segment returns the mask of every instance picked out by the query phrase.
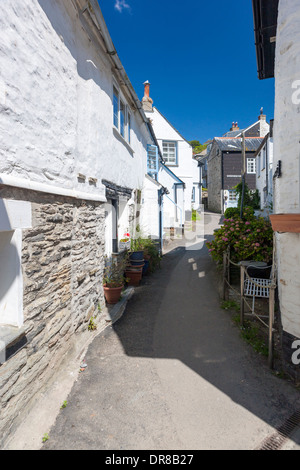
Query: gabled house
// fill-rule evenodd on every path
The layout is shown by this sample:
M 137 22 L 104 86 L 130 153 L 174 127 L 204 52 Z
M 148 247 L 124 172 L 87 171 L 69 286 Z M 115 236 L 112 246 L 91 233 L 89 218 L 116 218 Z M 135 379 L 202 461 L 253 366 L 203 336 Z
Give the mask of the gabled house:
M 208 209 L 213 212 L 224 213 L 227 208 L 233 207 L 237 207 L 237 196 L 234 187 L 241 181 L 243 162 L 242 133 L 245 137 L 245 152 L 246 160 L 245 164 L 246 176 L 246 183 L 251 191 L 256 190 L 256 164 L 255 153 L 262 143 L 264 137 L 267 133 L 269 126 L 266 122 L 266 116 L 261 113 L 257 122 L 245 129 L 239 129 L 237 123 L 233 123 L 230 131 L 221 137 L 215 137 L 208 148 L 208 158 L 207 162 L 208 166 L 207 175 L 208 203 Z
M 193 157 L 193 152 L 192 147 L 157 108 L 153 106 L 153 101 L 150 95 L 150 84 L 147 80 L 144 84 L 144 96 L 142 100 L 142 105 L 145 113 L 152 125 L 158 144 L 162 158 L 163 164 L 158 179 L 163 185 L 167 187 L 169 192 L 164 211 L 165 218 L 168 218 L 167 226 L 174 221 L 174 227 L 183 227 L 187 217 L 189 219 L 193 205 L 196 209 L 199 205 L 199 199 L 200 185 L 198 163 Z
M 147 173 L 148 146 L 155 145 L 154 134 L 114 47 L 97 0 L 50 1 L 18 0 L 7 4 L 1 15 L 2 33 L 0 39 L 0 246 L 1 271 L 0 276 L 0 446 L 22 419 L 22 414 L 27 412 L 32 401 L 59 366 L 63 358 L 72 353 L 77 355 L 88 339 L 88 324 L 92 316 L 98 317 L 100 308 L 104 303 L 102 282 L 105 258 L 119 251 L 119 241 L 135 222 L 143 208 L 144 190 L 147 183 L 153 196 L 152 207 L 153 221 L 150 226 L 157 226 L 159 218 L 159 191 L 162 187 Z
M 289 374 L 299 383 L 300 379 L 300 226 L 300 163 L 299 140 L 300 116 L 299 112 L 300 98 L 300 84 L 299 79 L 300 59 L 300 5 L 298 1 L 292 0 L 279 1 L 275 0 L 253 0 L 253 11 L 258 75 L 259 79 L 275 78 L 275 99 L 273 165 L 273 206 L 272 225 L 275 232 L 275 265 L 278 282 L 279 312 L 278 311 L 285 372 Z

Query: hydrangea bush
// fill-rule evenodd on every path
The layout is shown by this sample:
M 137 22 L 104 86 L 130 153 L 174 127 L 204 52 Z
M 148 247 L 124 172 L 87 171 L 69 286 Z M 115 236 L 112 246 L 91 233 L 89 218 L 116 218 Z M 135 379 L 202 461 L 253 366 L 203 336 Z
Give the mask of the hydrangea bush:
M 261 217 L 255 217 L 251 208 L 245 208 L 243 220 L 238 216 L 232 217 L 224 220 L 223 226 L 215 232 L 215 237 L 213 241 L 207 243 L 208 248 L 211 255 L 214 260 L 219 263 L 223 263 L 223 254 L 230 246 L 230 256 L 233 262 L 237 262 L 243 260 L 265 261 L 269 264 L 272 260 L 273 246 L 273 231 L 269 221 Z

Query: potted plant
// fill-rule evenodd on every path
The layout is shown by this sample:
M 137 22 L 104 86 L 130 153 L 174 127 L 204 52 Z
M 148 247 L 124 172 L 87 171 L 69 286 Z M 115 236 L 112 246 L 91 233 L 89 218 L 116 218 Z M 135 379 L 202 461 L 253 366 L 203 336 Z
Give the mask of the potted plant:
M 144 260 L 144 252 L 143 239 L 140 237 L 136 238 L 131 240 L 131 251 L 129 256 L 130 260 Z
M 125 272 L 126 277 L 127 281 L 130 286 L 138 286 L 142 278 L 142 276 L 143 266 L 127 266 Z
M 124 275 L 124 271 L 127 261 L 124 259 L 120 261 L 109 260 L 104 270 L 103 285 L 104 293 L 107 304 L 114 304 L 118 302 L 120 298 L 122 290 L 123 290 L 125 281 Z
M 130 234 L 131 233 L 127 232 L 125 233 L 124 234 L 124 238 L 121 239 L 119 243 L 119 247 L 120 251 L 127 250 L 129 250 L 131 245 L 130 238 Z

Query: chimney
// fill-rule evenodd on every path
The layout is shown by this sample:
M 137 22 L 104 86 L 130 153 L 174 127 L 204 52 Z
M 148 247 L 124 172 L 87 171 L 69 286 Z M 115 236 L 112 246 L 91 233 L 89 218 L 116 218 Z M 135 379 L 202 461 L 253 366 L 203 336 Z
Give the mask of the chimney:
M 238 123 L 237 122 L 233 122 L 232 125 L 231 129 L 229 130 L 232 131 L 238 131 L 239 129 Z
M 153 107 L 152 109 L 153 101 L 150 97 L 150 85 L 149 81 L 145 81 L 147 82 L 144 82 L 144 96 L 142 100 L 142 106 L 144 111 L 147 112 L 153 112 Z
M 260 117 L 259 115 L 258 120 L 262 121 L 266 121 L 266 116 L 263 112 L 263 108 L 261 108 L 260 113 Z

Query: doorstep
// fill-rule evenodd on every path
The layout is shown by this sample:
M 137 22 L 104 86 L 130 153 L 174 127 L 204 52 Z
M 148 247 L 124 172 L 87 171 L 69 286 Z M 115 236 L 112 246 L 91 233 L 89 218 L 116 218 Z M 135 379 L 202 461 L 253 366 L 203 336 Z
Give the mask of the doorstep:
M 121 318 L 124 312 L 128 302 L 132 296 L 134 292 L 134 288 L 133 287 L 129 287 L 123 292 L 122 293 L 121 298 L 119 302 L 117 304 L 113 305 L 107 305 L 104 309 L 104 313 L 106 313 L 105 321 L 112 324 L 114 323 Z

